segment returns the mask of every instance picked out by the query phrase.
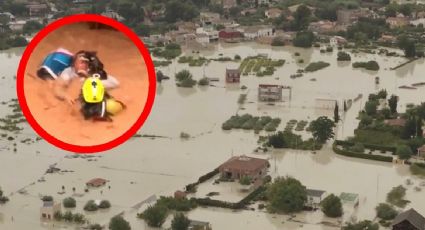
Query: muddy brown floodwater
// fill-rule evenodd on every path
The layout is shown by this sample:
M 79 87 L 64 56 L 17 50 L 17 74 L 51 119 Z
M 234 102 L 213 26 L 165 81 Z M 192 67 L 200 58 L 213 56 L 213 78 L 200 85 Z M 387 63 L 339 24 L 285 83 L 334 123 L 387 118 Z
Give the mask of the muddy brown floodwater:
M 96 30 L 90 30 L 86 23 L 76 23 L 64 26 L 52 32 L 41 41 L 34 50 L 29 60 L 25 73 L 35 74 L 36 70 L 48 53 L 60 47 L 76 52 L 80 50 L 88 50 L 97 51 L 100 60 L 104 63 L 105 69 L 109 74 L 117 78 L 120 83 L 119 88 L 109 91 L 113 96 L 126 104 L 128 109 L 114 117 L 114 123 L 85 121 L 78 111 L 78 105 L 71 106 L 52 97 L 52 92 L 46 92 L 45 82 L 28 74 L 24 78 L 24 88 L 27 104 L 34 118 L 45 131 L 64 142 L 76 145 L 86 146 L 102 144 L 110 141 L 120 136 L 132 126 L 141 114 L 146 101 L 148 89 L 148 77 L 143 58 L 135 45 L 122 32 L 104 29 Z M 82 83 L 79 79 L 73 81 L 68 91 L 69 95 L 73 98 L 78 98 Z
M 159 68 L 172 79 L 159 84 L 152 113 L 139 133 L 161 136 L 165 138 L 133 138 L 117 148 L 102 154 L 96 154 L 95 160 L 64 158 L 72 155 L 56 149 L 43 141 L 28 145 L 17 142 L 17 154 L 7 149 L 0 152 L 0 184 L 7 195 L 13 192 L 10 203 L 0 206 L 0 229 L 59 229 L 59 223 L 41 222 L 39 218 L 40 199 L 38 195 L 50 194 L 58 201 L 72 194 L 72 187 L 84 195 L 76 198 L 78 207 L 71 211 L 84 213 L 93 222 L 106 224 L 113 215 L 123 212 L 132 225 L 132 229 L 151 229 L 143 221 L 136 218 L 136 213 L 142 211 L 146 205 L 139 209 L 137 205 L 153 196 L 172 195 L 175 190 L 180 190 L 234 155 L 245 154 L 269 159 L 271 164 L 269 174 L 273 177 L 290 175 L 298 179 L 308 188 L 325 190 L 329 193 L 351 192 L 359 194 L 360 204 L 357 209 L 345 205 L 343 220 L 375 219 L 375 205 L 385 201 L 385 197 L 392 187 L 402 184 L 407 188 L 406 199 L 412 201 L 406 208 L 412 207 L 425 215 L 425 187 L 420 193 L 414 190 L 423 180 L 411 175 L 407 166 L 344 157 L 334 154 L 328 145 L 314 155 L 309 151 L 282 150 L 265 153 L 252 153 L 257 146 L 258 136 L 251 131 L 223 131 L 220 125 L 239 109 L 237 102 L 240 94 L 248 92 L 247 100 L 238 113 L 250 113 L 254 115 L 268 115 L 281 118 L 282 122 L 278 130 L 284 129 L 287 121 L 293 119 L 310 121 L 320 114 L 332 115 L 332 111 L 314 109 L 315 97 L 339 99 L 353 98 L 360 93 L 366 95 L 383 88 L 400 96 L 399 111 L 404 111 L 407 102 L 418 103 L 424 100 L 425 87 L 414 90 L 401 90 L 398 86 L 422 81 L 422 74 L 425 70 L 423 58 L 394 71 L 388 69 L 406 60 L 402 58 L 389 58 L 377 55 L 365 54 L 352 55 L 353 60 L 377 60 L 381 66 L 381 71 L 373 72 L 352 69 L 350 64 L 336 64 L 336 50 L 331 54 L 320 54 L 319 49 L 298 49 L 291 47 L 275 48 L 251 43 L 217 45 L 214 49 L 201 51 L 200 55 L 211 58 L 239 54 L 242 58 L 260 53 L 266 53 L 273 58 L 282 58 L 286 60 L 285 66 L 277 69 L 273 77 L 244 76 L 238 86 L 229 86 L 224 83 L 225 68 L 229 66 L 237 67 L 239 63 L 227 62 L 212 62 L 205 67 L 205 76 L 221 78 L 215 87 L 195 87 L 191 89 L 176 88 L 173 74 L 182 69 L 189 69 L 197 80 L 203 77 L 203 67 L 193 67 L 173 61 L 172 65 Z M 198 208 L 188 213 L 189 218 L 212 223 L 213 229 L 239 229 L 243 230 L 276 229 L 329 230 L 338 228 L 319 224 L 325 222 L 337 223 L 336 220 L 324 217 L 321 211 L 300 213 L 291 221 L 287 215 L 274 215 L 258 211 L 254 204 L 255 211 L 233 211 L 215 208 Z M 291 101 L 272 106 L 257 103 L 257 87 L 260 82 L 289 85 L 293 87 L 293 97 Z M 358 122 L 355 117 L 366 100 L 358 100 L 344 116 L 344 121 L 337 129 L 338 138 L 344 138 L 351 135 Z M 309 62 L 321 60 L 331 63 L 330 67 L 294 80 L 288 77 Z M 86 213 L 82 210 L 85 202 L 91 199 L 108 199 L 113 207 L 108 211 Z M 95 177 L 100 177 L 110 180 L 111 189 L 104 187 L 84 193 L 85 182 Z M 0 53 L 1 64 L 16 68 L 19 57 L 5 53 Z M 57 163 L 57 167 L 71 172 L 44 175 L 46 182 L 37 182 L 51 163 Z M 0 81 L 6 95 L 13 97 L 14 88 L 9 71 L 6 79 Z M 34 132 L 26 126 L 20 137 L 35 137 Z M 298 64 L 293 52 L 299 52 L 306 64 Z M 192 138 L 180 139 L 181 131 L 190 134 Z M 375 87 L 374 76 L 380 76 L 381 84 Z M 232 192 L 230 188 L 216 187 L 223 193 Z M 28 194 L 19 194 L 15 192 L 24 186 Z M 163 227 L 169 228 L 172 214 Z M 61 189 L 65 185 L 65 195 L 57 194 Z M 405 185 L 406 179 L 412 179 L 412 185 Z M 247 85 L 248 90 L 240 90 L 240 85 Z M 311 135 L 306 132 L 296 132 L 306 137 Z M 223 195 L 233 199 L 236 193 Z M 0 140 L 4 145 L 11 145 L 7 140 Z M 4 105 L 0 112 L 11 110 Z M 214 185 L 206 184 L 208 188 L 214 189 Z M 309 80 L 316 77 L 316 83 Z

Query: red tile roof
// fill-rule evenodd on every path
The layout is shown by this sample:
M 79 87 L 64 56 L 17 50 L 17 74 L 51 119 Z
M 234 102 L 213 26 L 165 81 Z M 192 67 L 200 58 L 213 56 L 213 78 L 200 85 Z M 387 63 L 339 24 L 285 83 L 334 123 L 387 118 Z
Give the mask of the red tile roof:
M 223 170 L 229 170 L 248 171 L 254 171 L 263 168 L 267 167 L 269 164 L 267 160 L 263 159 L 250 157 L 243 155 L 241 156 L 236 156 L 231 158 L 219 167 L 220 171 Z
M 98 187 L 103 185 L 108 181 L 102 178 L 95 178 L 93 179 L 92 179 L 86 183 L 86 185 L 91 186 Z

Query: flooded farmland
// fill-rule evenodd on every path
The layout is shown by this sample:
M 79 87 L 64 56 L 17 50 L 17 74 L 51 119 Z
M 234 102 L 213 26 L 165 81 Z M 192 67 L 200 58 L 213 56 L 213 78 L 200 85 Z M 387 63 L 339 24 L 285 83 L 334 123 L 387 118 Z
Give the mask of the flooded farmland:
M 170 195 L 218 166 L 232 156 L 244 154 L 269 159 L 271 166 L 268 173 L 273 177 L 290 175 L 301 181 L 307 188 L 324 190 L 338 195 L 342 192 L 359 194 L 359 208 L 347 208 L 341 220 L 335 220 L 324 217 L 321 211 L 300 213 L 294 218 L 284 215 L 268 214 L 254 206 L 256 211 L 233 211 L 216 208 L 198 208 L 188 213 L 189 218 L 211 223 L 213 229 L 297 229 L 316 230 L 338 229 L 337 225 L 342 221 L 374 219 L 376 204 L 385 201 L 386 194 L 394 187 L 404 183 L 409 177 L 413 184 L 407 186 L 406 199 L 412 202 L 407 206 L 425 214 L 425 192 L 416 192 L 413 188 L 424 180 L 411 176 L 407 166 L 343 157 L 333 153 L 329 144 L 315 154 L 310 151 L 275 150 L 264 153 L 254 153 L 259 135 L 252 131 L 240 130 L 223 131 L 221 126 L 231 115 L 248 113 L 256 116 L 267 115 L 283 119 L 277 130 L 283 130 L 287 121 L 293 119 L 310 121 L 322 114 L 332 116 L 333 111 L 317 108 L 316 99 L 349 100 L 363 93 L 364 99 L 357 100 L 344 116 L 336 131 L 338 140 L 351 136 L 358 123 L 356 117 L 368 94 L 386 88 L 389 95 L 396 94 L 400 96 L 399 111 L 404 111 L 407 103 L 421 103 L 425 91 L 425 87 L 414 90 L 398 89 L 399 86 L 423 81 L 422 74 L 425 70 L 424 60 L 420 59 L 396 70 L 389 69 L 407 60 L 397 57 L 387 57 L 374 54 L 352 54 L 352 62 L 360 60 L 376 60 L 382 68 L 376 72 L 353 69 L 350 64 L 336 63 L 336 52 L 321 54 L 319 48 L 301 49 L 290 47 L 274 48 L 253 43 L 237 44 L 220 44 L 196 54 L 207 58 L 232 57 L 237 54 L 243 57 L 266 53 L 271 59 L 285 59 L 286 63 L 269 77 L 241 76 L 241 84 L 225 85 L 224 76 L 226 68 L 236 68 L 241 63 L 212 61 L 204 67 L 190 67 L 174 60 L 170 66 L 157 68 L 172 79 L 158 84 L 157 94 L 151 114 L 139 134 L 159 136 L 154 138 L 135 137 L 113 150 L 87 158 L 71 158 L 72 154 L 60 150 L 41 140 L 32 144 L 21 143 L 20 139 L 37 137 L 31 128 L 24 124 L 24 129 L 13 142 L 17 144 L 17 152 L 7 149 L 12 143 L 7 140 L 0 140 L 5 147 L 0 154 L 0 185 L 10 201 L 0 207 L 0 229 L 62 229 L 62 223 L 40 221 L 41 195 L 52 195 L 57 202 L 73 194 L 72 187 L 76 190 L 77 207 L 73 211 L 85 214 L 93 222 L 106 224 L 112 216 L 122 212 L 134 229 L 150 229 L 143 221 L 136 218 L 136 214 L 144 209 L 137 205 L 153 196 Z M 15 97 L 14 76 L 22 50 L 0 52 L 1 69 L 2 101 Z M 271 105 L 257 102 L 257 88 L 259 83 L 270 84 L 280 84 L 292 87 L 291 100 L 284 94 L 284 102 Z M 212 86 L 188 88 L 175 87 L 174 73 L 187 68 L 197 80 L 205 76 L 219 78 L 219 82 L 212 82 Z M 83 210 L 83 205 L 90 199 L 108 199 L 112 205 L 111 210 L 88 213 Z M 330 67 L 314 72 L 304 74 L 302 78 L 291 79 L 290 75 L 314 61 L 323 61 L 331 63 Z M 106 187 L 84 191 L 86 181 L 99 177 L 109 180 Z M 239 94 L 247 93 L 247 101 L 240 107 L 237 102 Z M 44 175 L 51 164 L 63 171 Z M 0 115 L 8 114 L 9 107 L 1 105 Z M 180 132 L 188 133 L 191 138 L 181 139 Z M 380 76 L 380 85 L 375 84 L 375 76 Z M 308 137 L 309 133 L 303 131 L 295 133 Z M 193 55 L 192 50 L 186 50 L 184 55 Z M 170 219 L 164 224 L 164 228 L 170 227 Z M 299 64 L 297 59 L 303 59 L 305 63 Z M 326 226 L 324 222 L 331 222 L 333 226 Z M 67 225 L 67 229 L 74 229 L 74 225 Z M 65 194 L 59 194 L 63 185 Z M 243 85 L 247 86 L 245 90 L 239 89 Z M 299 51 L 299 58 L 293 55 Z

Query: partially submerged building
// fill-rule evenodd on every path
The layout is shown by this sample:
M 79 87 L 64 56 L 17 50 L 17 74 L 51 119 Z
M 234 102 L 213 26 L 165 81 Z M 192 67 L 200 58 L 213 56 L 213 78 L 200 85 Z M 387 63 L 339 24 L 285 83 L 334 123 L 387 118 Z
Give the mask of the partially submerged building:
M 211 230 L 212 228 L 210 223 L 208 222 L 192 220 L 191 219 L 189 225 L 188 230 Z
M 102 178 L 96 178 L 89 180 L 86 184 L 87 186 L 92 187 L 98 187 L 102 186 L 106 184 L 107 180 L 106 180 Z
M 260 84 L 258 88 L 258 100 L 260 101 L 264 101 L 268 102 L 273 101 L 273 102 L 282 101 L 282 93 L 283 87 L 282 85 L 266 84 Z
M 311 189 L 307 189 L 307 200 L 305 206 L 315 209 L 321 206 L 320 205 L 320 204 L 325 197 L 326 193 L 326 191 L 320 190 Z
M 240 81 L 240 77 L 241 73 L 239 69 L 226 69 L 226 82 L 229 83 L 239 83 Z
M 259 158 L 250 157 L 243 155 L 237 156 L 231 158 L 223 164 L 219 166 L 219 171 L 222 178 L 231 179 L 239 179 L 246 176 L 254 180 L 262 178 L 267 175 L 267 169 L 269 166 L 268 160 Z
M 425 230 L 425 217 L 424 217 L 413 209 L 408 209 L 410 210 L 401 213 L 394 219 L 391 225 L 392 226 L 391 230 Z
M 53 220 L 54 218 L 54 214 L 61 211 L 61 203 L 56 203 L 52 200 L 50 201 L 43 201 L 43 205 L 40 209 L 41 218 L 47 220 Z

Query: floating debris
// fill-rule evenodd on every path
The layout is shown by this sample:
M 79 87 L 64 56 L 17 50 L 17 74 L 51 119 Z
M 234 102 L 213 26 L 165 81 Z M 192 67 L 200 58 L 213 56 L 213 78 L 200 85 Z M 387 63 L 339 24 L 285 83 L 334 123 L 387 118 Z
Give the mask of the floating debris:
M 416 90 L 417 88 L 410 86 L 404 85 L 397 88 L 403 89 L 407 89 Z

